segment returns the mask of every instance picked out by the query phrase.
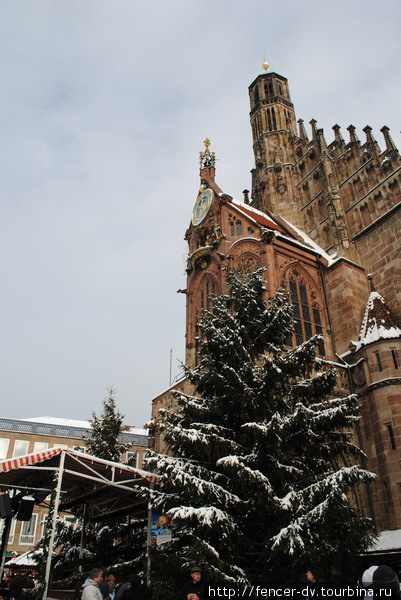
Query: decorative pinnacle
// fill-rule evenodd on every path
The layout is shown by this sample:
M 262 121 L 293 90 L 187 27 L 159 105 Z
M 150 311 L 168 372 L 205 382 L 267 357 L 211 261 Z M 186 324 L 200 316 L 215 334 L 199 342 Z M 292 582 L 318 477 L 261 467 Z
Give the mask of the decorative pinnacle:
M 262 64 L 262 66 L 263 70 L 267 72 L 268 71 L 270 66 L 268 62 L 267 62 L 265 58 L 264 61 Z
M 200 157 L 200 168 L 202 169 L 211 167 L 215 167 L 215 152 L 210 152 L 209 148 L 211 144 L 210 139 L 206 137 L 204 141 L 203 142 L 205 149 L 199 153 Z
M 371 287 L 371 291 L 376 291 L 373 280 L 373 274 L 369 273 L 367 276 L 367 278 L 370 282 Z

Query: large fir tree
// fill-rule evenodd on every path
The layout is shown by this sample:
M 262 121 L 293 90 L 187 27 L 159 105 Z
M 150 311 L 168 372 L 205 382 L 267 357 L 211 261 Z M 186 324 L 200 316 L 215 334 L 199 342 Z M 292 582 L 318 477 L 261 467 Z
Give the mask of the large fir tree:
M 213 298 L 213 312 L 204 312 L 200 323 L 199 350 L 200 364 L 198 368 L 184 370 L 197 392 L 193 396 L 177 393 L 180 411 L 164 411 L 160 426 L 173 455 L 154 455 L 149 458 L 149 468 L 157 470 L 163 478 L 163 491 L 158 497 L 158 504 L 171 515 L 174 528 L 174 540 L 159 549 L 165 560 L 177 555 L 183 568 L 194 562 L 205 566 L 212 580 L 288 580 L 303 572 L 307 565 L 334 567 L 345 576 L 358 552 L 363 551 L 370 542 L 372 522 L 355 511 L 352 492 L 358 484 L 372 480 L 374 475 L 363 470 L 358 464 L 364 454 L 353 444 L 351 430 L 358 418 L 358 403 L 354 396 L 332 398 L 336 382 L 336 370 L 316 355 L 316 337 L 292 349 L 287 344 L 292 328 L 292 308 L 285 294 L 280 292 L 269 303 L 265 304 L 263 272 L 252 273 L 227 273 L 228 294 Z

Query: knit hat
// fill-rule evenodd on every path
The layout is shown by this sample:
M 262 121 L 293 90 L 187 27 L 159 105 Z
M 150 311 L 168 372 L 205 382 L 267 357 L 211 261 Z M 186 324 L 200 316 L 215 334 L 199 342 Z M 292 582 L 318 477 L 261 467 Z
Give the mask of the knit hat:
M 373 587 L 373 589 L 385 589 L 391 590 L 395 593 L 400 594 L 400 583 L 397 575 L 391 568 L 386 565 L 381 565 L 379 566 L 372 566 L 363 573 L 362 580 L 364 587 Z
M 192 567 L 190 572 L 192 573 L 190 574 L 195 573 L 202 573 L 202 569 L 199 567 L 194 566 L 195 567 Z
M 376 564 L 376 566 L 372 566 L 367 569 L 363 574 L 361 579 L 363 587 L 369 587 L 373 585 L 373 576 L 374 572 L 379 568 Z

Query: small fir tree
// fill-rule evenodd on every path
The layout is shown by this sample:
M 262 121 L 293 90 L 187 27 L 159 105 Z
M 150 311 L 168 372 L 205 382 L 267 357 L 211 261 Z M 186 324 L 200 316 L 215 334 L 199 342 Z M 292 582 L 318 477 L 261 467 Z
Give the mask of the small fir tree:
M 111 520 L 91 522 L 90 507 L 85 521 L 84 550 L 83 558 L 86 568 L 100 564 L 107 567 L 127 561 L 130 565 L 139 564 L 143 550 L 143 544 L 145 521 L 129 515 Z M 103 412 L 99 418 L 93 411 L 89 435 L 84 438 L 88 452 L 96 457 L 113 461 L 120 461 L 122 454 L 132 446 L 128 444 L 124 444 L 118 441 L 124 416 L 117 409 L 115 399 L 115 390 L 111 386 L 108 390 L 108 397 L 103 402 Z M 81 507 L 76 509 L 77 522 L 69 523 L 59 520 L 57 530 L 57 544 L 63 548 L 56 566 L 56 575 L 59 577 L 77 567 L 79 563 L 79 555 L 81 540 L 81 534 L 84 521 L 82 516 L 83 512 Z
M 93 411 L 90 423 L 90 435 L 84 438 L 86 447 L 89 453 L 99 458 L 117 462 L 120 461 L 121 455 L 132 446 L 129 444 L 124 444 L 118 441 L 124 416 L 117 410 L 115 399 L 115 390 L 111 386 L 108 390 L 108 398 L 103 401 L 103 412 L 99 418 Z
M 193 369 L 185 368 L 185 373 L 196 390 L 196 395 L 176 394 L 180 412 L 162 411 L 160 427 L 173 455 L 151 455 L 148 460 L 149 469 L 158 471 L 164 481 L 157 502 L 161 509 L 169 511 L 174 529 L 174 540 L 161 546 L 157 553 L 162 562 L 176 556 L 182 569 L 193 563 L 205 566 L 211 580 L 257 581 L 276 580 L 287 581 L 303 572 L 307 565 L 333 567 L 346 576 L 357 554 L 367 548 L 371 540 L 372 523 L 354 508 L 352 492 L 358 484 L 372 480 L 374 475 L 357 466 L 364 453 L 353 444 L 351 430 L 358 418 L 358 403 L 354 396 L 332 398 L 336 381 L 336 371 L 328 362 L 316 357 L 317 336 L 292 349 L 285 345 L 292 330 L 292 308 L 285 293 L 279 292 L 266 306 L 263 274 L 261 270 L 252 273 L 227 273 L 228 294 L 213 298 L 213 312 L 204 312 L 199 325 L 200 367 Z

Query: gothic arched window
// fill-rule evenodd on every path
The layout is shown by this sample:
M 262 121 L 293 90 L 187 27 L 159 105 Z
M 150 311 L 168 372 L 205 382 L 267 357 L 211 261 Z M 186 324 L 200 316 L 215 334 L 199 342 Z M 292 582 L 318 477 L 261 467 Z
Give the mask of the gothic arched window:
M 311 338 L 314 335 L 323 335 L 323 328 L 321 316 L 321 311 L 319 305 L 316 301 L 316 294 L 310 287 L 297 269 L 295 268 L 288 274 L 288 285 L 291 301 L 293 305 L 294 317 L 293 323 L 294 329 L 290 339 L 288 341 L 288 345 L 292 345 L 296 346 Z M 319 355 L 325 355 L 325 348 L 323 339 L 317 343 Z

